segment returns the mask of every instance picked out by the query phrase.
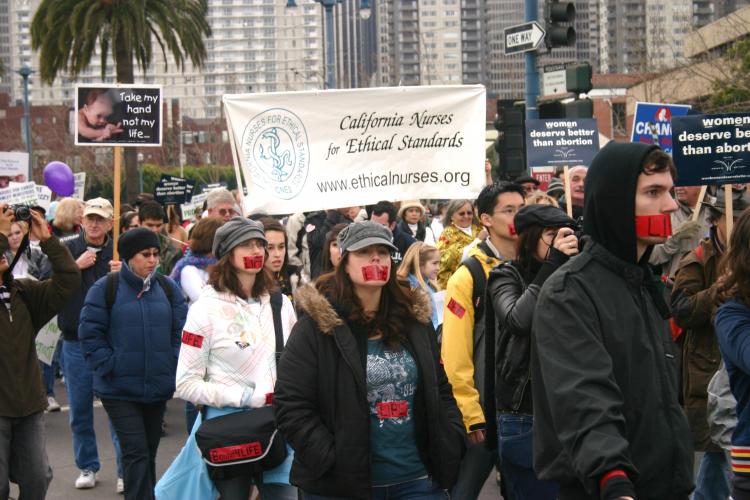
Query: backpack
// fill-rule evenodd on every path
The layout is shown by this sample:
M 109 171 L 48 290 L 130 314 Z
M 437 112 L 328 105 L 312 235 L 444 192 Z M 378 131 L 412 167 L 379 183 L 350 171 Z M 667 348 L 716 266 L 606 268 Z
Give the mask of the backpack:
M 107 310 L 110 314 L 115 301 L 119 284 L 119 272 L 111 272 L 106 275 L 105 292 L 105 299 Z M 172 304 L 173 290 L 166 277 L 159 273 L 155 275 L 156 280 L 164 291 L 171 305 Z

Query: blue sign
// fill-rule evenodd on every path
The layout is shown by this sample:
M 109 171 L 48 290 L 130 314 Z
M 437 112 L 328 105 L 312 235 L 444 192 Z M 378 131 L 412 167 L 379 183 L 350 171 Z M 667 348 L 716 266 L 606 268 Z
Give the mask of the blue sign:
M 577 166 L 589 166 L 599 150 L 599 137 L 596 119 L 547 119 L 543 120 L 526 120 L 527 167 L 532 168 L 538 167 Z
M 672 127 L 670 121 L 672 117 L 685 116 L 689 111 L 691 106 L 681 105 L 637 102 L 636 104 L 631 137 L 631 142 L 640 142 L 648 144 L 657 144 L 667 153 L 672 153 Z
M 678 171 L 677 185 L 686 186 L 736 184 L 750 182 L 750 113 L 731 113 L 710 115 L 689 115 L 672 119 L 674 146 L 673 158 Z

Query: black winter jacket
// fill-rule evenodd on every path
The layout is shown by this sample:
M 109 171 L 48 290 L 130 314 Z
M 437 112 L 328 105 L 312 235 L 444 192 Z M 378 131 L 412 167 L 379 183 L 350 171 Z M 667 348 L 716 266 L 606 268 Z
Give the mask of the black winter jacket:
M 485 381 L 488 394 L 494 394 L 495 398 L 485 398 L 485 415 L 494 415 L 498 412 L 533 414 L 530 381 L 530 342 L 533 316 L 541 286 L 554 271 L 569 259 L 566 255 L 552 248 L 548 259 L 539 266 L 532 282 L 528 286 L 518 262 L 503 263 L 492 270 L 488 278 L 487 293 L 487 302 L 493 306 L 488 308 L 485 316 L 486 326 L 486 366 L 495 368 L 485 370 Z M 488 417 L 486 442 L 491 449 L 497 448 L 496 419 Z
M 678 401 L 676 346 L 672 340 L 667 323 L 655 305 L 648 281 L 655 279 L 647 268 L 620 260 L 598 243 L 588 239 L 582 253 L 563 266 L 547 280 L 538 299 L 533 328 L 531 367 L 534 413 L 534 465 L 540 479 L 559 481 L 561 485 L 560 499 L 600 499 L 599 482 L 606 473 L 619 469 L 627 473 L 638 499 L 668 500 L 686 498 L 692 487 L 692 447 L 687 421 Z
M 84 304 L 84 300 L 89 290 L 97 280 L 109 273 L 109 262 L 113 259 L 112 239 L 107 236 L 105 244 L 97 254 L 96 263 L 92 266 L 80 271 L 81 279 L 81 285 L 67 303 L 64 309 L 58 313 L 58 325 L 65 341 L 77 341 L 80 318 L 80 314 Z M 77 237 L 64 241 L 74 260 L 81 256 L 89 246 L 85 238 L 85 232 L 81 231 Z
M 278 427 L 295 452 L 290 481 L 306 492 L 320 495 L 362 499 L 370 499 L 370 429 L 364 358 L 354 334 L 326 298 L 310 285 L 297 290 L 296 303 L 307 313 L 295 324 L 280 361 L 274 396 L 274 406 Z M 414 312 L 419 321 L 405 326 L 408 340 L 408 348 L 419 368 L 420 382 L 415 395 L 415 421 L 419 452 L 429 474 L 442 488 L 449 489 L 455 482 L 465 447 L 465 436 L 462 419 L 443 369 L 438 360 L 438 350 L 430 319 L 429 297 L 423 296 Z
M 335 210 L 317 212 L 307 217 L 305 221 L 305 225 L 313 225 L 314 227 L 307 235 L 310 264 L 310 271 L 311 279 L 316 279 L 321 273 L 323 247 L 325 243 L 327 234 L 334 226 L 340 223 L 345 223 L 350 224 L 352 220 Z

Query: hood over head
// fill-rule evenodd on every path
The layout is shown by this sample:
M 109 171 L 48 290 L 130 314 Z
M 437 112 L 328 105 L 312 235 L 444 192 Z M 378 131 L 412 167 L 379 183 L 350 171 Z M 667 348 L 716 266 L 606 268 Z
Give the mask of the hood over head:
M 635 220 L 635 199 L 637 180 L 642 170 L 641 166 L 646 156 L 659 146 L 636 143 L 623 143 L 612 141 L 605 146 L 595 157 L 588 171 L 585 182 L 584 205 L 584 233 L 600 244 L 613 254 L 624 261 L 635 264 L 637 260 L 637 254 Z

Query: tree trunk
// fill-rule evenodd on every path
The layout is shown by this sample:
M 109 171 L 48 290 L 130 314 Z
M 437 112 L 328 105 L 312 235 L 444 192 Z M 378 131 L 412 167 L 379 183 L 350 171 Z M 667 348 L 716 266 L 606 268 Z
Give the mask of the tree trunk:
M 139 181 L 137 147 L 129 146 L 131 147 L 124 147 L 125 181 L 125 194 L 124 203 L 134 203 L 139 193 Z M 118 40 L 114 40 L 115 46 L 115 55 L 116 77 L 118 83 L 134 83 L 134 78 L 133 55 L 126 50 L 125 45 Z

